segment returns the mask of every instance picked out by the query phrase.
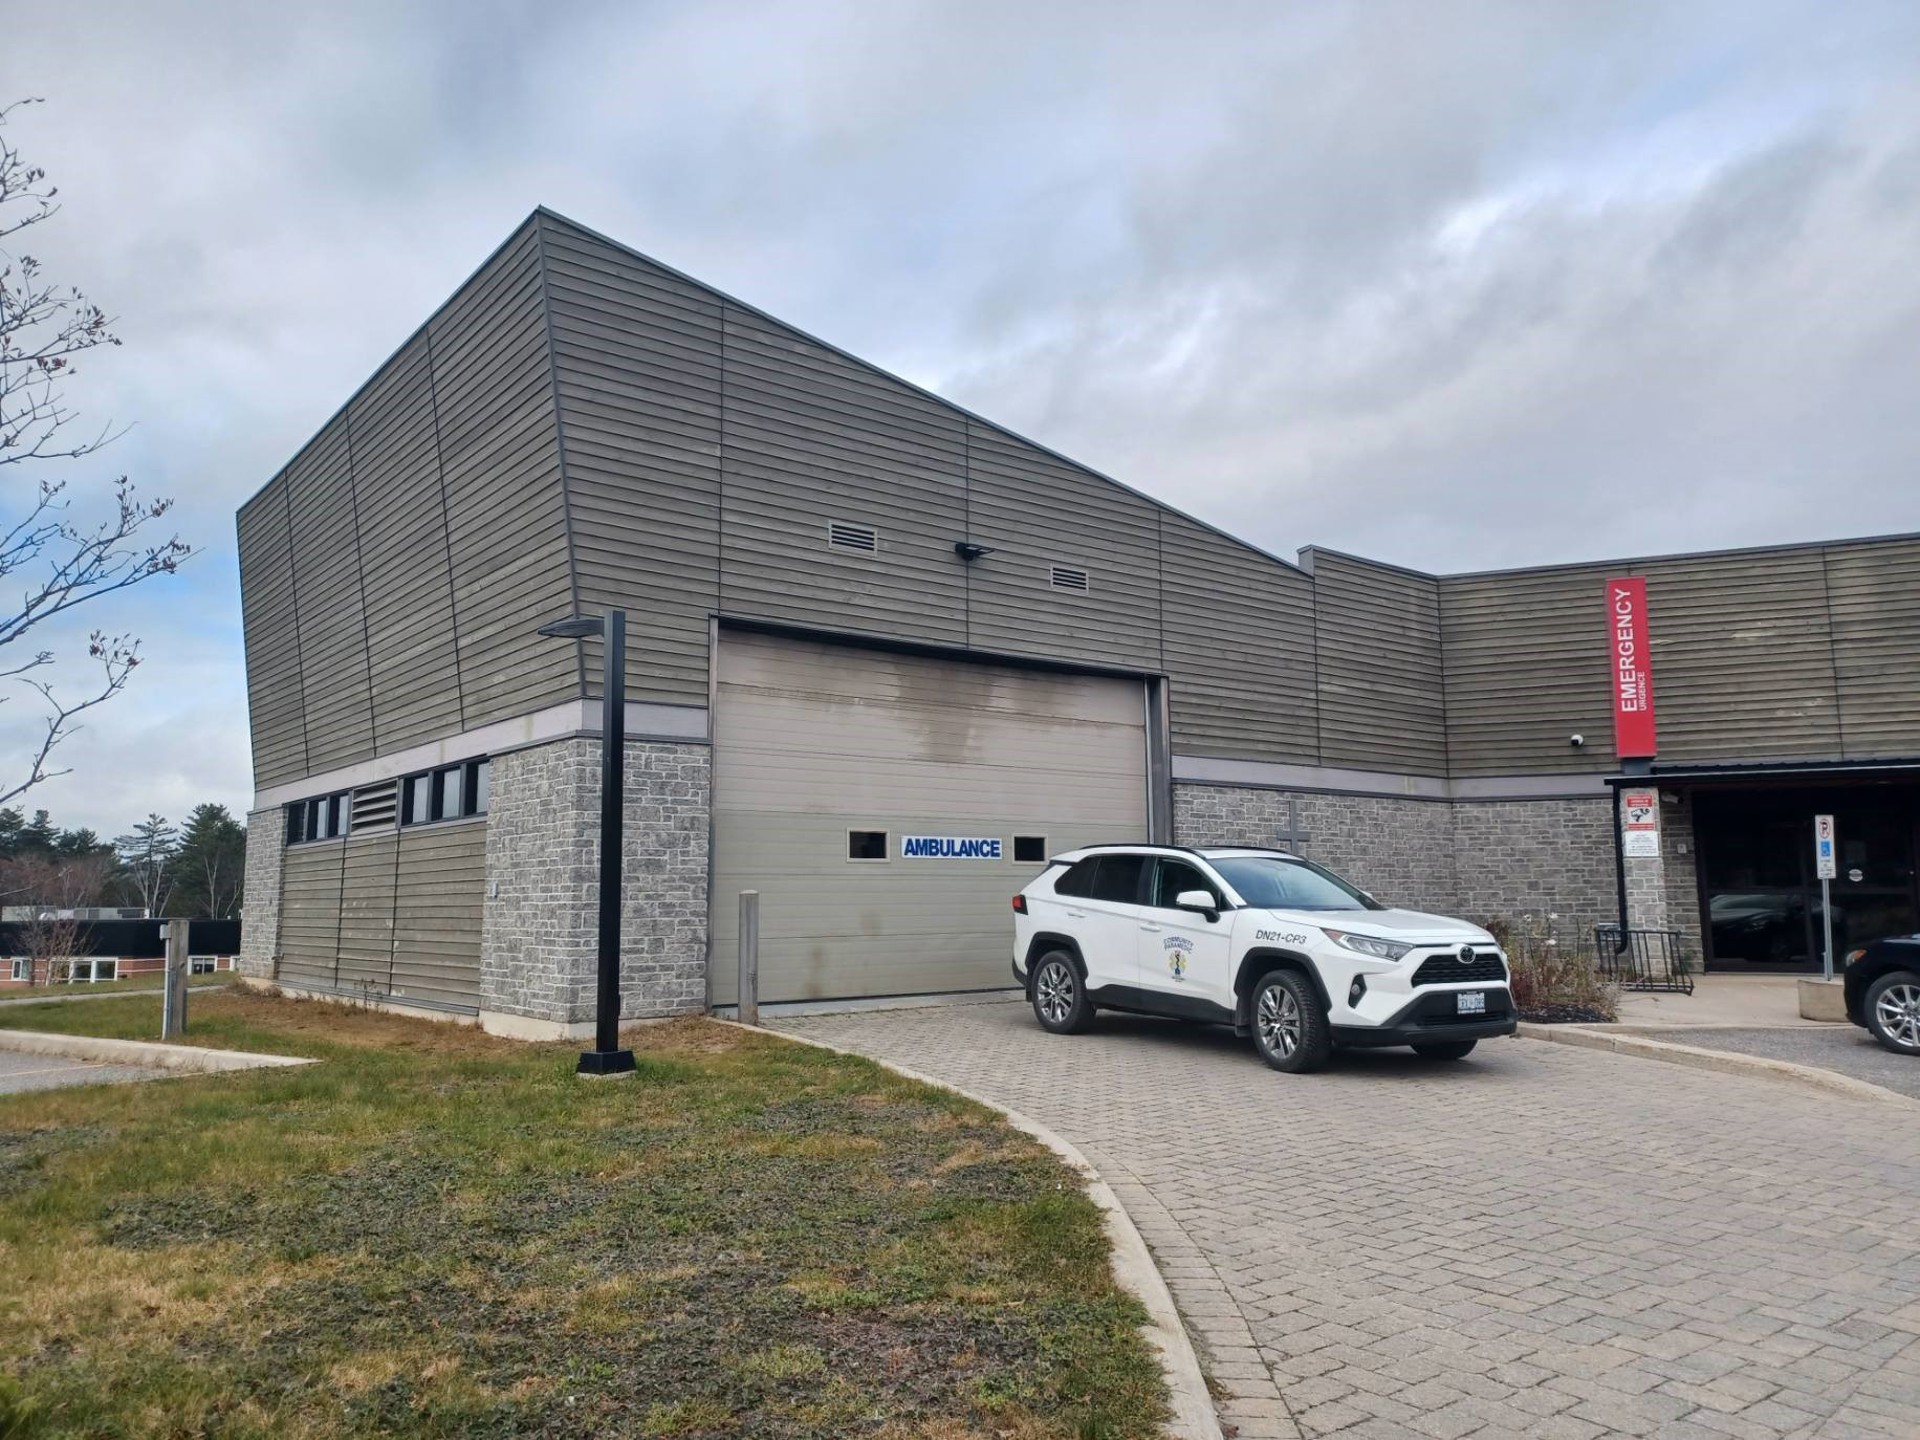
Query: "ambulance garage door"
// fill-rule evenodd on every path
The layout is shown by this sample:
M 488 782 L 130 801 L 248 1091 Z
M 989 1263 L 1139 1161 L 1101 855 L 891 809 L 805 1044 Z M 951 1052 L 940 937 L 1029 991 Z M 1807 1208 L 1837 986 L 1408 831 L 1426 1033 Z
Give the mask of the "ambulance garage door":
M 737 996 L 739 891 L 761 892 L 760 999 L 788 1001 L 989 989 L 1011 985 L 1011 896 L 1042 868 L 1015 855 L 1016 836 L 1050 854 L 1095 841 L 1144 839 L 1148 830 L 1145 682 L 909 656 L 730 631 L 720 639 L 715 710 L 713 988 L 716 1004 Z

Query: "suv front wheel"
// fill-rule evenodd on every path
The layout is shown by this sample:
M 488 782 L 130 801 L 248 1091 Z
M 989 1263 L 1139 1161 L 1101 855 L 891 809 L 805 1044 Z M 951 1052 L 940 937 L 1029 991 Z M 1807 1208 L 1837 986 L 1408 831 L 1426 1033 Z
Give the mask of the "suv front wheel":
M 1908 971 L 1894 971 L 1875 980 L 1867 991 L 1864 1003 L 1869 1030 L 1884 1048 L 1901 1054 L 1920 1055 L 1920 977 Z
M 1310 983 L 1296 971 L 1278 969 L 1261 978 L 1251 995 L 1250 1010 L 1256 1048 L 1269 1066 L 1285 1073 L 1307 1073 L 1323 1067 L 1333 1047 L 1327 1018 Z
M 1092 1017 L 1094 1008 L 1087 998 L 1079 970 L 1071 956 L 1066 951 L 1054 950 L 1043 956 L 1034 970 L 1030 991 L 1033 1010 L 1040 1025 L 1053 1034 L 1073 1034 L 1084 1030 Z

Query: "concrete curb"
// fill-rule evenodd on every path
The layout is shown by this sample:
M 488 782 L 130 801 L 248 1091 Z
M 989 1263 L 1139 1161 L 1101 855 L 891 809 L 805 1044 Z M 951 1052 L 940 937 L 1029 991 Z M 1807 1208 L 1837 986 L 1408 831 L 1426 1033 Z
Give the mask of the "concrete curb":
M 34 1031 L 0 1030 L 0 1050 L 194 1073 L 210 1073 L 262 1068 L 302 1066 L 320 1062 L 309 1059 L 161 1043 L 123 1040 Z
M 1881 1086 L 1815 1066 L 1652 1039 L 1640 1034 L 1619 1033 L 1578 1026 L 1552 1025 L 1521 1021 L 1516 1033 L 1524 1038 L 1602 1050 L 1706 1070 L 1783 1080 L 1855 1099 L 1920 1108 L 1920 1101 Z
M 1089 1196 L 1103 1213 L 1112 1251 L 1115 1282 L 1141 1302 L 1148 1314 L 1147 1339 L 1158 1352 L 1173 1412 L 1164 1432 L 1178 1440 L 1223 1440 L 1223 1433 L 1196 1352 L 1168 1288 L 1131 1216 L 1085 1156 L 1069 1141 L 1031 1118 L 954 1084 L 896 1064 L 818 1040 L 728 1020 L 714 1020 L 720 1024 L 868 1061 L 906 1079 L 951 1092 L 1003 1116 L 1010 1125 L 1046 1146 L 1082 1178 Z

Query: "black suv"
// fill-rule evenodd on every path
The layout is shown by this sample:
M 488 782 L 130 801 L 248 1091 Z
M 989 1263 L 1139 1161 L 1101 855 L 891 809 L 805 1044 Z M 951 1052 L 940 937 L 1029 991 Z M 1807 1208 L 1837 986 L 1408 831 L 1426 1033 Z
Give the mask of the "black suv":
M 1849 954 L 1844 976 L 1844 998 L 1850 1021 L 1868 1029 L 1883 1047 L 1900 1054 L 1920 1056 L 1920 935 L 1883 938 Z

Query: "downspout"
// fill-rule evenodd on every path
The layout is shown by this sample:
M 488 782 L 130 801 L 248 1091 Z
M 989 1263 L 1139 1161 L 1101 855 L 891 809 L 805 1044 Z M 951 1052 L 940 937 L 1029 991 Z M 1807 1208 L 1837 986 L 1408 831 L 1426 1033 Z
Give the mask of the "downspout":
M 1623 781 L 1611 781 L 1613 809 L 1613 838 L 1617 885 L 1618 929 L 1616 954 L 1624 954 L 1629 946 L 1629 913 L 1623 832 Z

